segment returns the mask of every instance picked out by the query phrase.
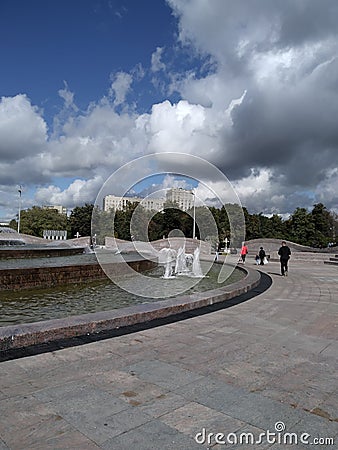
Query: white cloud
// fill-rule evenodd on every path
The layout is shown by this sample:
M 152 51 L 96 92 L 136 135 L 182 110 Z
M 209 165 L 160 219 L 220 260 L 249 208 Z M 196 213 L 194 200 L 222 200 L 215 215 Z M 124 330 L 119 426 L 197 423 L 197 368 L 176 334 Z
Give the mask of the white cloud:
M 36 191 L 35 199 L 38 204 L 45 205 L 61 205 L 72 208 L 76 205 L 81 205 L 85 203 L 92 203 L 103 183 L 102 177 L 97 176 L 95 178 L 88 180 L 77 179 L 70 184 L 69 187 L 64 190 L 57 186 L 49 185 L 48 187 L 40 188 Z
M 151 55 L 151 71 L 153 72 L 157 72 L 161 70 L 165 70 L 166 66 L 165 65 L 161 60 L 162 55 L 164 48 L 162 47 L 157 47 L 155 52 Z
M 133 80 L 131 74 L 124 72 L 119 72 L 111 76 L 112 81 L 109 93 L 111 97 L 114 97 L 114 105 L 117 106 L 122 104 L 126 101 L 126 96 L 130 90 L 131 86 Z
M 68 85 L 66 81 L 64 81 L 64 89 L 60 89 L 58 92 L 59 96 L 64 100 L 64 107 L 67 109 L 73 109 L 74 111 L 78 111 L 78 109 L 74 102 L 74 93 L 70 91 Z
M 164 74 L 163 47 L 159 47 L 153 52 L 148 70 L 161 86 L 171 77 L 170 92 L 181 95 L 178 101 L 162 100 L 153 105 L 149 113 L 140 114 L 128 103 L 134 84 L 146 77 L 146 70 L 138 63 L 130 73 L 121 71 L 111 75 L 111 85 L 107 97 L 94 102 L 84 111 L 80 111 L 66 82 L 59 94 L 64 101 L 64 108 L 55 118 L 53 133 L 49 135 L 43 114 L 25 95 L 3 98 L 0 104 L 0 183 L 5 186 L 23 182 L 31 186 L 38 184 L 46 186 L 37 191 L 36 201 L 63 203 L 70 207 L 81 201 L 93 201 L 98 184 L 124 163 L 146 153 L 182 152 L 202 157 L 215 164 L 231 179 L 244 205 L 253 211 L 291 212 L 298 205 L 310 206 L 314 199 L 333 207 L 337 206 L 338 135 L 337 131 L 338 103 L 337 84 L 338 70 L 335 2 L 305 2 L 258 0 L 233 2 L 222 0 L 167 0 L 178 20 L 179 43 L 186 47 L 182 50 L 196 58 L 202 53 L 212 64 L 207 71 L 194 66 L 182 71 Z M 68 188 L 62 189 L 50 181 L 58 177 L 73 179 Z M 199 185 L 200 197 L 212 201 L 212 195 Z M 206 180 L 211 187 L 222 190 L 218 180 Z
M 204 154 L 212 146 L 213 136 L 210 134 L 209 123 L 206 119 L 206 110 L 200 105 L 194 105 L 190 104 L 186 101 L 181 101 L 176 104 L 172 104 L 168 101 L 153 106 L 152 111 L 147 124 L 147 128 L 149 140 L 149 149 L 153 152 L 175 152 L 200 154 Z
M 30 101 L 26 95 L 18 95 L 14 97 L 2 97 L 0 104 L 0 159 L 1 163 L 12 161 L 37 154 L 44 150 L 47 139 L 47 126 L 40 112 L 37 107 L 31 105 Z

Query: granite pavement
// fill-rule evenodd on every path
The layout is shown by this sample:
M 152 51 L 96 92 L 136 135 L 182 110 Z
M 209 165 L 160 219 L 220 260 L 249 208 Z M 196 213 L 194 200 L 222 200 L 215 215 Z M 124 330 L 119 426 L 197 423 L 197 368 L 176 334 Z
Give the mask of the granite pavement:
M 154 328 L 93 343 L 0 363 L 0 450 L 66 449 L 87 450 L 101 449 L 172 450 L 239 448 L 245 449 L 338 448 L 337 389 L 338 267 L 291 260 L 289 277 L 280 277 L 278 263 L 273 262 L 257 269 L 268 273 L 273 279 L 272 286 L 262 294 L 233 307 Z M 247 265 L 254 267 L 252 260 L 248 260 Z

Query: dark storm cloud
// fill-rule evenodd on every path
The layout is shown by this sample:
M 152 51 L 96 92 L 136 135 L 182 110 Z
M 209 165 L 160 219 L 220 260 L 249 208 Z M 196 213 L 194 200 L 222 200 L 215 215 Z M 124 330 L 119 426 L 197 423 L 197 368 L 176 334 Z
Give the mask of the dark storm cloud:
M 324 179 L 327 168 L 338 166 L 338 57 L 338 27 L 338 3 L 334 1 L 258 1 L 215 2 L 216 8 L 206 13 L 205 18 L 183 18 L 181 27 L 191 31 L 197 22 L 201 27 L 201 37 L 194 36 L 200 47 L 214 54 L 222 68 L 217 74 L 233 82 L 232 77 L 239 76 L 242 91 L 247 91 L 243 102 L 230 112 L 233 124 L 230 130 L 224 131 L 222 148 L 214 162 L 233 178 L 246 177 L 251 167 L 267 167 L 277 176 L 280 172 L 285 176 L 285 184 L 312 187 Z M 209 22 L 211 17 L 215 19 L 214 23 Z
M 329 166 L 336 166 L 338 162 L 338 129 L 337 125 L 338 111 L 338 97 L 336 87 L 326 81 L 334 79 L 338 79 L 337 60 L 321 69 L 323 75 L 310 82 L 301 80 L 296 87 L 288 84 L 283 85 L 283 90 L 269 91 L 248 89 L 248 93 L 241 105 L 236 107 L 232 113 L 233 127 L 231 131 L 225 138 L 227 144 L 224 161 L 227 167 L 231 167 L 236 173 L 241 167 L 244 175 L 245 168 L 256 166 L 271 167 L 278 171 L 282 171 L 290 175 L 290 182 L 305 185 L 320 181 L 322 171 Z
M 270 175 L 269 191 L 260 194 L 256 201 L 262 206 L 271 199 L 273 193 L 283 192 L 288 194 L 290 201 L 304 200 L 308 192 L 315 192 L 319 184 L 324 185 L 327 180 L 333 181 L 331 173 L 338 165 L 338 4 L 335 0 L 314 0 L 250 0 L 199 2 L 193 10 L 192 3 L 179 0 L 168 0 L 180 21 L 180 36 L 181 40 L 214 57 L 218 67 L 213 76 L 224 91 L 219 89 L 213 97 L 213 105 L 217 104 L 221 98 L 238 98 L 246 91 L 243 101 L 233 107 L 230 114 L 232 121 L 231 127 L 223 127 L 218 154 L 213 155 L 213 161 L 233 180 L 241 178 L 246 179 L 252 170 L 267 170 Z M 331 193 L 328 205 L 337 206 L 337 199 Z M 194 102 L 194 91 L 186 89 L 189 100 Z M 314 200 L 309 193 L 307 197 L 309 205 Z M 297 190 L 299 194 L 289 195 Z
M 337 31 L 338 3 L 334 0 L 316 1 L 318 0 L 306 1 L 302 0 L 298 1 L 288 0 L 290 1 L 282 1 L 278 2 L 281 9 L 281 25 L 279 42 L 285 45 L 297 45 L 305 41 L 316 41 L 330 35 L 335 36 Z

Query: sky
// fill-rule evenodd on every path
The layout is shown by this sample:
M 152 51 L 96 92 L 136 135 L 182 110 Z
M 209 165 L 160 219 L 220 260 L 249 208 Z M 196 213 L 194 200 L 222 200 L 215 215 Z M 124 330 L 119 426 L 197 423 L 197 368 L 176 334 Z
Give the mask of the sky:
M 142 3 L 132 0 L 48 0 L 1 0 L 0 6 L 0 221 L 10 220 L 17 214 L 19 199 L 18 188 L 22 186 L 22 206 L 60 204 L 68 208 L 94 202 L 99 191 L 109 176 L 129 161 L 151 154 L 174 152 L 198 156 L 216 166 L 230 181 L 243 205 L 252 213 L 288 215 L 298 207 L 310 208 L 320 201 L 329 209 L 338 212 L 338 4 L 336 0 L 151 0 Z M 223 179 L 208 179 L 208 174 L 198 173 L 194 187 L 198 191 L 200 181 L 217 191 L 223 190 Z M 167 174 L 142 184 L 142 166 L 138 173 L 133 173 L 134 181 L 149 191 L 149 186 L 168 182 Z M 172 176 L 173 185 L 188 185 L 184 180 Z

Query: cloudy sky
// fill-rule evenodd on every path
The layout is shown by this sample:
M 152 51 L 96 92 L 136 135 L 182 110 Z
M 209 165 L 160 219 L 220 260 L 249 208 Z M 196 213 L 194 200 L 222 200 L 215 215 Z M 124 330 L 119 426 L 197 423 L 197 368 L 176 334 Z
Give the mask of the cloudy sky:
M 23 206 L 61 204 L 69 208 L 94 201 L 103 183 L 120 166 L 135 158 L 152 153 L 179 152 L 200 156 L 219 168 L 232 183 L 242 203 L 252 212 L 288 214 L 298 206 L 311 208 L 314 203 L 322 202 L 330 209 L 338 210 L 338 2 L 334 0 L 151 0 L 142 3 L 131 0 L 84 0 L 80 1 L 2 0 L 0 4 L 0 221 L 15 217 L 18 201 L 18 186 L 23 185 Z M 222 180 L 204 180 L 216 189 L 222 189 Z

